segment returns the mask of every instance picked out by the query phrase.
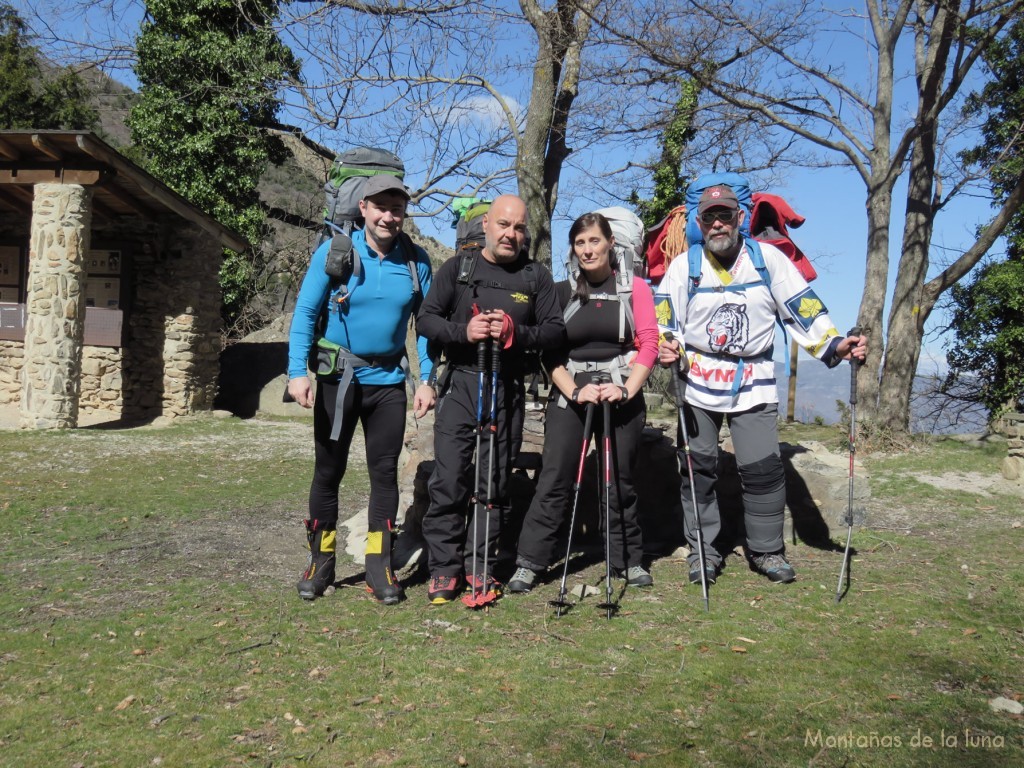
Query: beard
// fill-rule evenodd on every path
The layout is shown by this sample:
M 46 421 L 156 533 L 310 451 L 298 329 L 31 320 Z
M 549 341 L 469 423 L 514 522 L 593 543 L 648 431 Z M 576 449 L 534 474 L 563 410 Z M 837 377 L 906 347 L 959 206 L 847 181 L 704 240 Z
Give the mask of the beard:
M 708 251 L 717 257 L 721 256 L 725 257 L 734 256 L 739 240 L 739 230 L 737 228 L 728 233 L 720 234 L 707 237 L 705 245 Z

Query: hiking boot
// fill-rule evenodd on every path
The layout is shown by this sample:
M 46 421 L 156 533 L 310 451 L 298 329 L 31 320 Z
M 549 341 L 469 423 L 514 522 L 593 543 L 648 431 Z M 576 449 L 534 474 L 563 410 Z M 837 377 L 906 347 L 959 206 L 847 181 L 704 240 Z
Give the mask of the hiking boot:
M 653 578 L 648 570 L 641 565 L 630 566 L 625 572 L 618 572 L 618 577 L 625 579 L 628 586 L 643 587 L 652 586 L 654 582 Z
M 365 558 L 365 576 L 367 589 L 377 601 L 386 605 L 397 604 L 406 596 L 391 567 L 392 530 L 390 521 L 386 530 L 378 531 L 368 531 Z
M 694 563 L 690 566 L 688 578 L 689 578 L 689 583 L 701 585 L 701 567 L 699 561 Z M 705 568 L 705 573 L 706 581 L 709 586 L 715 584 L 717 579 L 718 571 L 717 567 L 708 561 Z
M 455 600 L 463 590 L 464 584 L 460 576 L 437 575 L 432 578 L 427 592 L 428 600 L 433 604 L 440 605 Z
M 518 567 L 508 584 L 509 591 L 513 593 L 529 593 L 535 585 L 537 580 L 537 573 L 529 568 L 523 567 Z
M 503 585 L 492 576 L 488 575 L 478 582 L 476 576 L 472 574 L 468 574 L 466 578 L 467 584 L 467 591 L 477 595 L 482 594 L 492 594 L 496 597 L 500 597 L 503 592 Z
M 297 585 L 299 596 L 304 599 L 311 600 L 323 595 L 326 589 L 334 584 L 335 572 L 336 529 L 315 520 L 304 520 L 307 531 L 307 539 L 310 552 L 306 568 Z
M 782 552 L 777 553 L 757 554 L 750 554 L 750 561 L 756 571 L 766 576 L 770 581 L 778 583 L 790 583 L 796 578 L 796 573 Z

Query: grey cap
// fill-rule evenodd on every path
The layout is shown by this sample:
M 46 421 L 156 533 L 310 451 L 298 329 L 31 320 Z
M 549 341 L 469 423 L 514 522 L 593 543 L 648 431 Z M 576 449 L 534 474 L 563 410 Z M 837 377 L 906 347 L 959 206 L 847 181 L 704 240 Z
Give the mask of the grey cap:
M 407 201 L 411 199 L 411 195 L 400 179 L 395 175 L 388 173 L 383 173 L 368 178 L 364 184 L 362 192 L 362 199 L 366 199 L 375 195 L 387 192 L 404 197 Z

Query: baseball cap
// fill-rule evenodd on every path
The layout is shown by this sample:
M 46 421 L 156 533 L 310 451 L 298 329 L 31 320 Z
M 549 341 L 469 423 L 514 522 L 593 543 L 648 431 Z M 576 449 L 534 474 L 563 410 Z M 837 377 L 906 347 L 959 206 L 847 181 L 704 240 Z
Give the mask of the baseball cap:
M 699 200 L 697 211 L 698 215 L 703 213 L 710 208 L 722 207 L 738 211 L 739 207 L 738 199 L 730 187 L 723 185 L 715 185 L 704 190 Z
M 364 200 L 375 195 L 386 192 L 404 197 L 407 201 L 411 199 L 411 196 L 401 180 L 392 174 L 382 173 L 368 178 L 364 184 L 362 194 Z

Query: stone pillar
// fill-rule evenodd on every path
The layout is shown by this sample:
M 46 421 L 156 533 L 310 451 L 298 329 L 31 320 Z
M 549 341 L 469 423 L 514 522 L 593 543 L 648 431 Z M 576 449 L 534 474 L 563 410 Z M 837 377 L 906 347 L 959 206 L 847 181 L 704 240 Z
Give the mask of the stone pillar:
M 72 428 L 77 427 L 85 314 L 84 299 L 85 259 L 89 248 L 91 224 L 91 189 L 77 185 L 36 184 L 31 225 L 20 427 L 31 429 Z
M 1009 480 L 1024 484 L 1024 413 L 1011 412 L 1003 414 L 1000 420 L 1000 430 L 1007 438 L 1008 454 L 1002 465 L 1002 475 Z
M 195 224 L 175 228 L 168 241 L 168 257 L 163 270 L 166 305 L 163 330 L 163 416 L 174 417 L 211 408 L 216 393 L 221 345 L 221 296 L 218 279 L 222 251 L 220 245 Z

